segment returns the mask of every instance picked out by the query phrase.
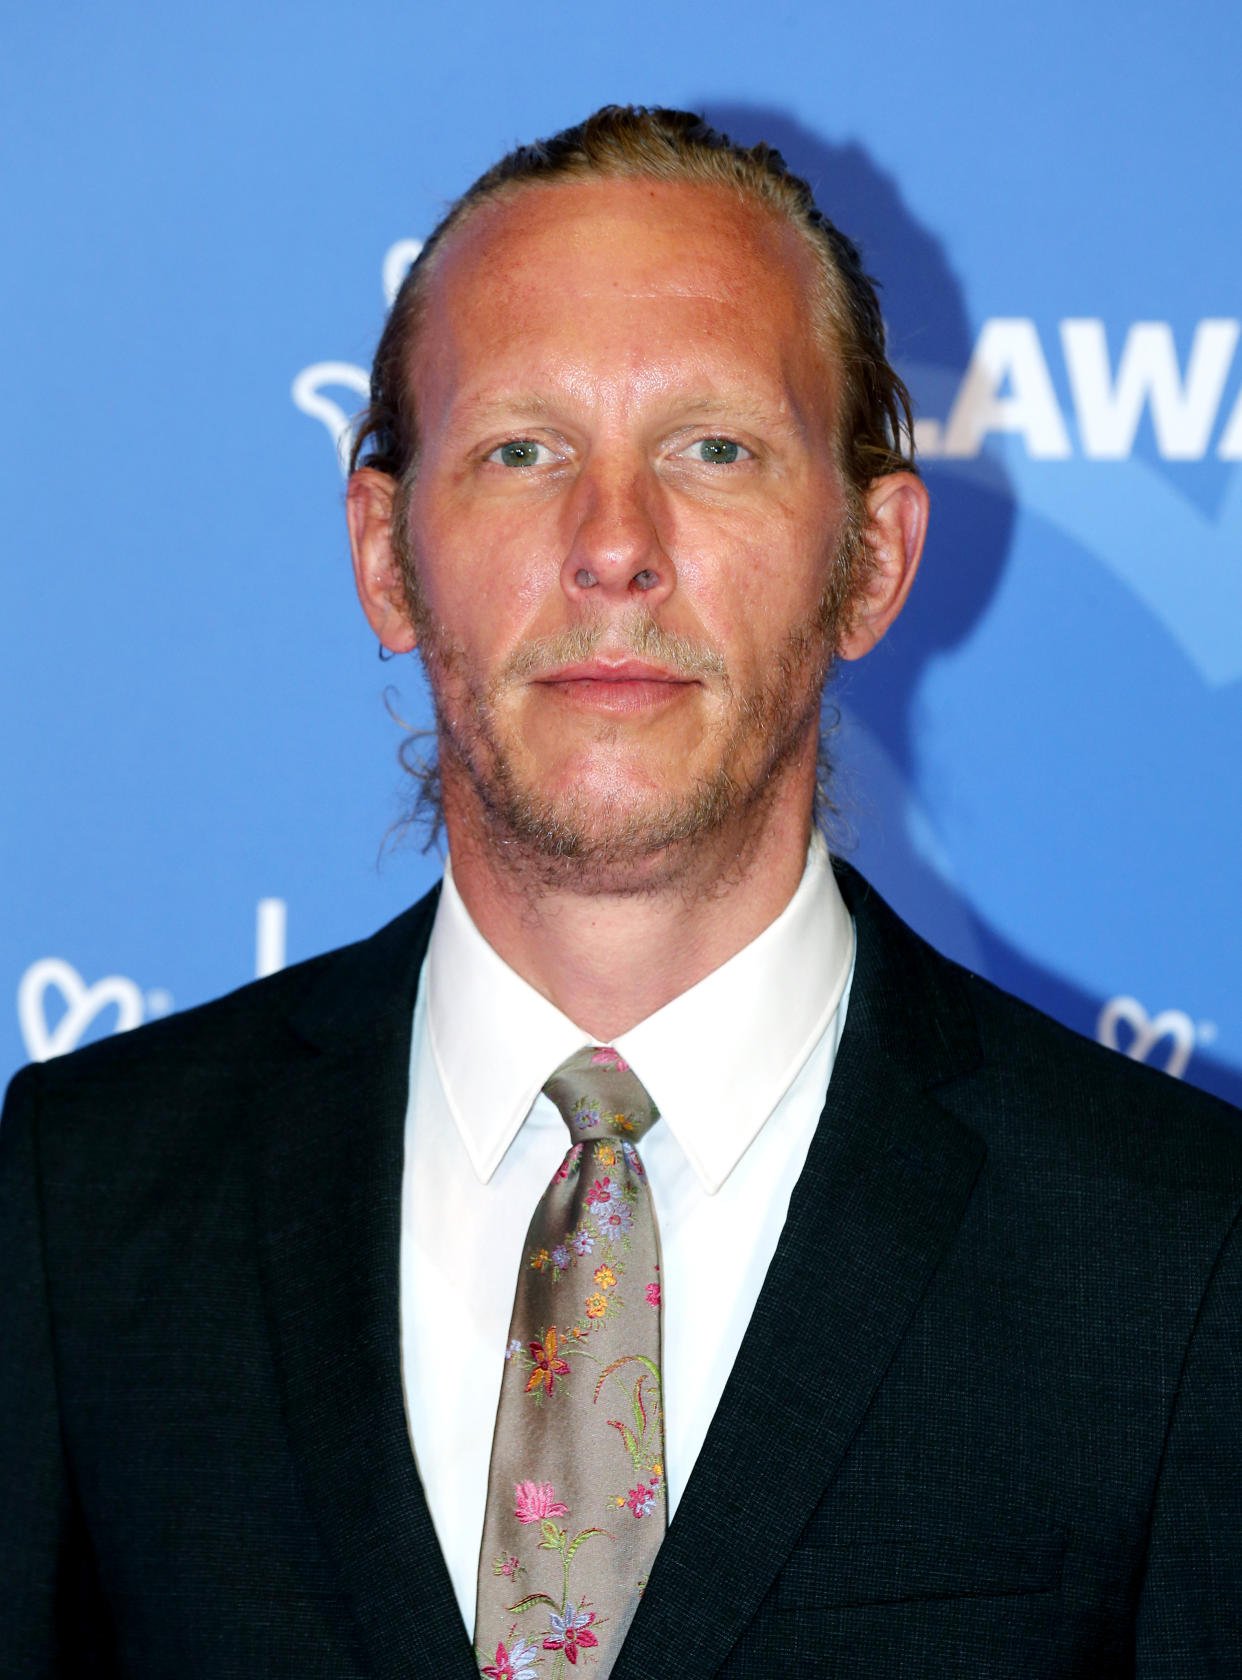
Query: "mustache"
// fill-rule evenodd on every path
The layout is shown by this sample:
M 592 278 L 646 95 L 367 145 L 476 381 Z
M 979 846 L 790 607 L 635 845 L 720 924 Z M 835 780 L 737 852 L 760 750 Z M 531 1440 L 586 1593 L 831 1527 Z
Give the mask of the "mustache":
M 525 680 L 561 666 L 585 662 L 595 655 L 606 642 L 608 654 L 623 652 L 660 665 L 679 676 L 691 679 L 710 676 L 728 681 L 727 664 L 719 651 L 708 642 L 662 628 L 649 613 L 641 613 L 616 621 L 587 623 L 571 626 L 554 635 L 534 638 L 515 649 L 502 666 L 495 686 L 502 687 Z

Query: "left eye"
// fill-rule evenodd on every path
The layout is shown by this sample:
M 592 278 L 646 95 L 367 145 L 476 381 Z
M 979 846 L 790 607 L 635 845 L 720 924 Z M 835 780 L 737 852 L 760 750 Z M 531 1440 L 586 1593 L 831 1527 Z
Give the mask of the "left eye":
M 488 460 L 512 468 L 528 467 L 539 464 L 549 458 L 550 454 L 546 447 L 535 440 L 523 438 L 507 441 L 489 454 Z
M 743 457 L 749 457 L 749 451 L 732 439 L 721 437 L 711 437 L 698 440 L 682 453 L 707 464 L 722 465 L 733 464 Z

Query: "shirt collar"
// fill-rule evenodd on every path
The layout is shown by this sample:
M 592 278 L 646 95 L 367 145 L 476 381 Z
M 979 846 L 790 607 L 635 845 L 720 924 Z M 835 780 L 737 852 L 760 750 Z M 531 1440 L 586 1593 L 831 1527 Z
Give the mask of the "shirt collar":
M 641 1079 L 708 1195 L 720 1188 L 788 1089 L 832 1019 L 843 994 L 853 958 L 853 926 L 835 881 L 825 843 L 815 834 L 798 889 L 784 910 L 756 939 L 711 973 L 614 1042 Z M 427 957 L 427 1019 L 430 1045 L 450 1112 L 477 1175 L 486 1183 L 495 1172 L 551 1071 L 590 1037 L 505 963 L 475 928 L 447 867 Z
M 479 1180 L 489 1182 L 552 1070 L 591 1038 L 504 962 L 477 929 L 456 888 L 448 860 L 426 959 L 427 1027 L 431 1050 L 450 1112 Z

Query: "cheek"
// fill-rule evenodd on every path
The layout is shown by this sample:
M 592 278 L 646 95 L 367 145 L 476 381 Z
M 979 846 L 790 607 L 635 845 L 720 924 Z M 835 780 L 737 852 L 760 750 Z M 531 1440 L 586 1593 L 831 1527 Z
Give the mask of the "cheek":
M 766 508 L 760 512 L 736 511 L 732 517 L 692 530 L 688 524 L 679 543 L 678 583 L 708 636 L 738 660 L 759 667 L 791 631 L 815 615 L 831 570 L 834 549 L 830 521 L 797 516 L 792 510 Z
M 557 568 L 546 559 L 536 522 L 511 510 L 482 515 L 477 508 L 442 503 L 430 497 L 421 505 L 415 500 L 411 507 L 412 547 L 423 593 L 433 618 L 465 646 L 484 650 L 522 639 L 547 593 L 549 569 L 554 580 Z

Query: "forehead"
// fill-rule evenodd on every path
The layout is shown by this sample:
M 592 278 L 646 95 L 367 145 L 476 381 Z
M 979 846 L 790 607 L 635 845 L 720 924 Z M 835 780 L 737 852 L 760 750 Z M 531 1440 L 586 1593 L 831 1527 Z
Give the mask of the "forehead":
M 420 398 L 449 381 L 457 395 L 463 381 L 516 369 L 537 373 L 542 359 L 611 366 L 619 378 L 660 364 L 674 378 L 679 360 L 711 362 L 718 373 L 783 381 L 800 369 L 825 385 L 826 359 L 815 329 L 818 268 L 805 237 L 775 210 L 716 184 L 594 179 L 529 185 L 479 207 L 449 238 L 430 275 L 413 370 Z

